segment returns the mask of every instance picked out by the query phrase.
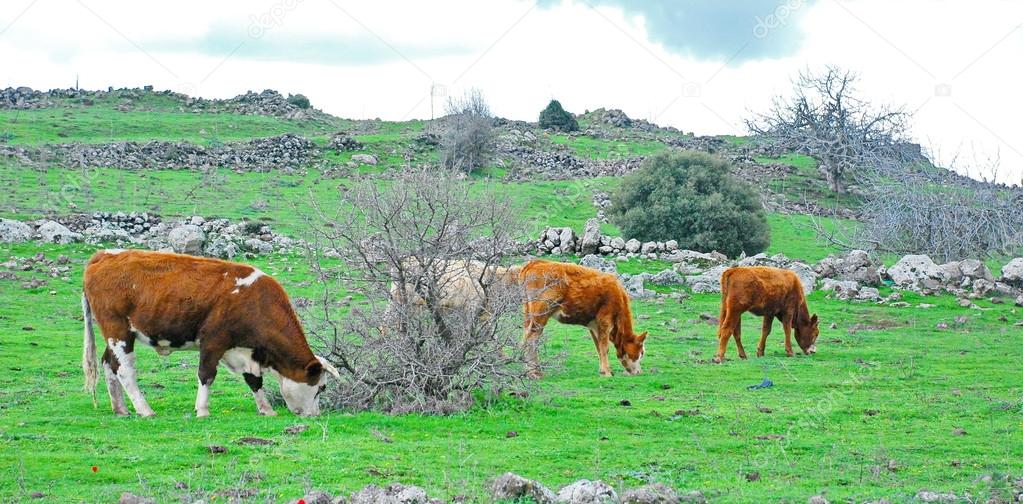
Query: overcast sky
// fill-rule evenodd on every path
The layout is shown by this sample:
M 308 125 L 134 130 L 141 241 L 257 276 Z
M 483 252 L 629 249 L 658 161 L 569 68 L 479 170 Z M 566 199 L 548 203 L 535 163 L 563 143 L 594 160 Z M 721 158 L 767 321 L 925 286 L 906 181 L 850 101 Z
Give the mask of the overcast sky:
M 860 92 L 873 101 L 900 104 L 916 112 L 912 135 L 937 157 L 977 176 L 996 157 L 1001 160 L 1000 180 L 1018 183 L 1023 179 L 1023 139 L 1021 135 L 1023 72 L 1023 2 L 1011 0 L 746 0 L 729 2 L 709 0 L 513 0 L 408 2 L 329 0 L 125 2 L 101 0 L 4 0 L 0 13 L 0 86 L 72 87 L 77 77 L 82 88 L 133 87 L 147 84 L 206 97 L 226 97 L 267 88 L 307 95 L 315 106 L 343 118 L 424 119 L 442 109 L 445 94 L 458 94 L 473 86 L 482 89 L 496 115 L 532 121 L 552 96 L 573 113 L 600 107 L 623 109 L 628 115 L 702 134 L 745 133 L 742 118 L 767 106 L 772 96 L 789 90 L 792 76 L 801 69 L 835 64 L 860 73 Z

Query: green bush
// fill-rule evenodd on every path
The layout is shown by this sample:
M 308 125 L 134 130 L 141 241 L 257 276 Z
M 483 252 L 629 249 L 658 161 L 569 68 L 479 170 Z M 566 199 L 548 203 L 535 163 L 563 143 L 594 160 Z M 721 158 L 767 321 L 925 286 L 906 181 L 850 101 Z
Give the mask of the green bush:
M 680 248 L 708 252 L 716 250 L 733 258 L 743 252 L 750 255 L 764 251 L 770 243 L 769 227 L 757 193 L 750 186 L 731 176 L 729 163 L 702 153 L 662 153 L 646 159 L 640 168 L 625 177 L 619 189 L 612 194 L 612 205 L 608 214 L 626 237 L 646 241 L 678 240 Z
M 545 109 L 540 113 L 539 120 L 539 126 L 544 129 L 555 129 L 563 131 L 575 131 L 579 129 L 578 123 L 573 115 L 563 109 L 559 101 L 552 99 Z
M 308 109 L 310 106 L 310 101 L 305 95 L 299 94 L 291 95 L 290 93 L 286 100 L 293 105 L 301 109 Z

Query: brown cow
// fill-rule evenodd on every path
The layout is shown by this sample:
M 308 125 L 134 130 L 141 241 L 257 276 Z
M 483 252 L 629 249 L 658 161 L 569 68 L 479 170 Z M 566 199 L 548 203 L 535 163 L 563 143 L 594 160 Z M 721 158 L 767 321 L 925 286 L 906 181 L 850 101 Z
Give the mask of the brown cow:
M 83 361 L 87 390 L 95 394 L 98 371 L 92 319 L 99 323 L 106 345 L 102 358 L 113 411 L 119 415 L 128 415 L 123 396 L 127 393 L 137 414 L 144 416 L 155 415 L 137 385 L 134 346 L 139 341 L 153 347 L 161 355 L 184 349 L 198 349 L 200 361 L 198 371 L 199 388 L 195 408 L 198 417 L 208 416 L 210 387 L 216 376 L 218 363 L 222 362 L 231 370 L 242 375 L 253 392 L 259 413 L 265 415 L 275 414 L 263 391 L 263 372 L 269 372 L 277 378 L 288 408 L 295 414 L 313 416 L 319 414 L 318 395 L 323 390 L 327 372 L 340 378 L 337 369 L 311 351 L 297 317 L 283 288 L 273 279 L 254 267 L 220 260 L 149 251 L 112 249 L 98 252 L 90 259 L 84 274 L 83 310 L 85 323 Z
M 600 363 L 600 375 L 612 376 L 608 358 L 608 342 L 614 344 L 618 358 L 629 375 L 640 374 L 640 362 L 644 353 L 644 343 L 648 333 L 634 334 L 628 296 L 615 276 L 578 265 L 540 260 L 533 260 L 521 268 L 520 277 L 525 286 L 527 300 L 525 304 L 525 341 L 528 361 L 531 366 L 531 373 L 535 378 L 540 376 L 536 344 L 548 320 L 552 316 L 561 323 L 586 326 L 596 346 Z
M 763 317 L 762 333 L 757 350 L 758 357 L 763 356 L 767 338 L 771 330 L 774 317 L 783 323 L 786 355 L 793 356 L 790 332 L 795 329 L 796 339 L 801 349 L 808 355 L 816 352 L 815 342 L 819 334 L 818 317 L 809 313 L 802 283 L 797 275 L 789 270 L 766 267 L 736 267 L 724 271 L 721 278 L 721 308 L 718 334 L 719 346 L 714 362 L 723 362 L 729 336 L 734 336 L 740 359 L 745 359 L 746 355 L 741 342 L 741 314 L 747 311 Z

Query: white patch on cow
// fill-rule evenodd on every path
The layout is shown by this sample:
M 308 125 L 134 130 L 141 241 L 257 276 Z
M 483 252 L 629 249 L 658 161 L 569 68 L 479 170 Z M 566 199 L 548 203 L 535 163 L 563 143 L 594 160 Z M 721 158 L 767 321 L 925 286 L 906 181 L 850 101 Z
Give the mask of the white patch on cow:
M 221 359 L 221 361 L 228 369 L 237 374 L 248 373 L 257 376 L 262 376 L 262 367 L 252 357 L 252 348 L 236 347 L 225 352 Z
M 261 277 L 266 275 L 260 270 L 256 268 L 253 268 L 253 271 L 247 276 L 243 278 L 235 278 L 235 285 L 239 288 L 244 287 L 248 287 L 252 285 Z M 239 289 L 235 289 L 236 292 Z
M 153 346 L 153 342 L 151 338 L 140 330 L 134 326 L 130 318 L 128 319 L 129 325 L 129 330 L 135 334 L 137 340 L 147 345 Z
M 125 351 L 126 345 L 125 341 L 118 341 L 111 338 L 107 340 L 108 345 L 117 360 L 119 365 L 116 374 L 124 390 L 132 402 L 136 413 L 142 416 L 154 416 L 155 413 L 148 404 L 137 384 L 135 361 L 136 361 L 134 352 L 129 353 Z
M 278 414 L 273 409 L 269 401 L 265 395 L 264 389 L 261 388 L 253 393 L 259 414 L 267 416 L 275 416 Z
M 228 274 L 227 270 L 226 272 L 225 270 L 222 275 L 224 277 L 226 277 Z
M 124 399 L 124 394 L 120 382 L 108 363 L 103 363 L 105 378 L 112 408 L 115 414 L 124 416 L 129 414 Z
M 210 387 L 213 381 L 211 379 L 211 382 L 207 384 L 202 384 L 200 380 L 197 396 L 195 407 L 197 417 L 205 417 L 209 416 L 209 405 Z
M 169 347 L 170 345 L 170 341 L 161 339 L 162 340 L 158 340 L 158 346 L 163 347 Z
M 105 248 L 104 253 L 112 255 L 116 255 L 121 253 L 125 251 L 125 249 L 106 249 Z

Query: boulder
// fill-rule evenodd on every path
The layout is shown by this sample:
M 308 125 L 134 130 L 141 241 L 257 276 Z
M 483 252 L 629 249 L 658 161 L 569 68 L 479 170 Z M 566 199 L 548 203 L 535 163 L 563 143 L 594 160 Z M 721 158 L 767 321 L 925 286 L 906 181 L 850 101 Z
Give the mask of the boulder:
M 430 501 L 425 491 L 421 488 L 414 486 L 407 486 L 395 483 L 384 488 L 374 485 L 368 485 L 358 492 L 352 495 L 349 500 L 349 504 L 428 504 Z
M 834 292 L 836 299 L 847 300 L 857 298 L 860 290 L 860 286 L 857 282 L 849 280 L 836 280 L 829 278 L 825 278 L 822 282 L 820 290 Z
M 996 280 L 985 264 L 979 260 L 975 259 L 967 259 L 960 262 L 960 269 L 964 277 L 975 279 L 982 279 L 992 283 Z
M 1023 258 L 1014 258 L 1002 268 L 1002 273 L 1001 280 L 1005 283 L 1016 287 L 1023 288 Z
M 623 286 L 630 297 L 634 299 L 644 299 L 653 297 L 657 294 L 653 291 L 645 289 L 644 282 L 649 274 L 645 273 L 642 273 L 637 275 L 625 278 L 623 278 Z
M 586 223 L 580 245 L 580 254 L 592 254 L 596 253 L 601 244 L 601 240 L 599 224 L 598 220 L 594 218 L 590 218 Z
M 642 246 L 641 242 L 635 239 L 631 239 L 626 242 L 624 247 L 626 251 L 632 253 L 636 253 L 640 251 Z
M 858 294 L 856 295 L 856 299 L 862 301 L 880 301 L 882 298 L 878 289 L 873 287 L 861 287 Z
M 665 242 L 665 250 L 669 252 L 671 252 L 679 249 L 678 241 L 674 240 L 669 240 Z
M 873 261 L 868 253 L 862 250 L 853 250 L 842 256 L 829 256 L 818 263 L 814 269 L 819 276 L 832 279 L 853 281 L 863 285 L 878 286 L 881 282 L 879 271 L 880 264 Z
M 920 292 L 935 292 L 941 290 L 944 274 L 942 269 L 932 261 L 928 255 L 906 255 L 894 265 L 887 269 L 887 273 L 897 287 Z
M 43 242 L 52 243 L 66 244 L 80 241 L 83 236 L 79 233 L 73 232 L 65 226 L 57 222 L 48 219 L 37 228 L 36 233 L 40 237 Z
M 614 262 L 600 257 L 596 255 L 591 254 L 583 257 L 580 261 L 580 265 L 607 273 L 617 274 L 617 267 Z
M 272 252 L 273 248 L 272 244 L 257 238 L 251 238 L 244 241 L 245 249 L 251 252 L 259 254 L 266 254 Z
M 623 238 L 619 237 L 613 237 L 610 241 L 610 246 L 614 249 L 618 251 L 625 249 L 626 242 Z
M 14 243 L 28 241 L 32 235 L 32 228 L 28 225 L 19 221 L 6 219 L 0 219 L 0 242 L 5 243 Z
M 194 224 L 185 224 L 172 229 L 168 234 L 167 239 L 169 244 L 174 251 L 178 253 L 197 255 L 201 254 L 206 240 L 206 235 L 200 227 Z
M 679 496 L 672 488 L 660 483 L 656 483 L 625 491 L 621 497 L 622 504 L 677 504 L 681 502 Z
M 557 493 L 557 502 L 571 504 L 617 504 L 621 502 L 615 490 L 609 485 L 601 481 L 579 480 L 564 487 Z
M 1023 307 L 1023 295 L 1019 295 L 1015 300 L 1015 305 L 1018 307 Z
M 357 163 L 369 165 L 375 165 L 379 162 L 375 156 L 368 154 L 356 154 L 351 157 L 352 161 Z
M 565 255 L 573 252 L 575 244 L 575 233 L 573 229 L 569 227 L 561 228 L 560 237 L 560 247 Z
M 707 270 L 697 275 L 685 277 L 686 284 L 696 293 L 712 293 L 721 291 L 721 285 L 720 281 L 722 273 L 730 267 L 726 265 L 718 265 Z
M 557 496 L 549 489 L 538 482 L 520 476 L 509 472 L 496 478 L 491 487 L 493 501 L 522 501 L 528 499 L 538 504 L 554 504 L 557 500 Z
M 681 285 L 685 284 L 685 279 L 675 271 L 672 269 L 666 269 L 652 275 L 647 278 L 652 284 L 664 286 L 677 285 Z
M 940 270 L 942 283 L 949 286 L 962 284 L 963 279 L 963 275 L 960 262 L 953 261 L 937 266 Z
M 641 246 L 640 252 L 643 254 L 649 254 L 657 251 L 657 242 L 644 242 Z

